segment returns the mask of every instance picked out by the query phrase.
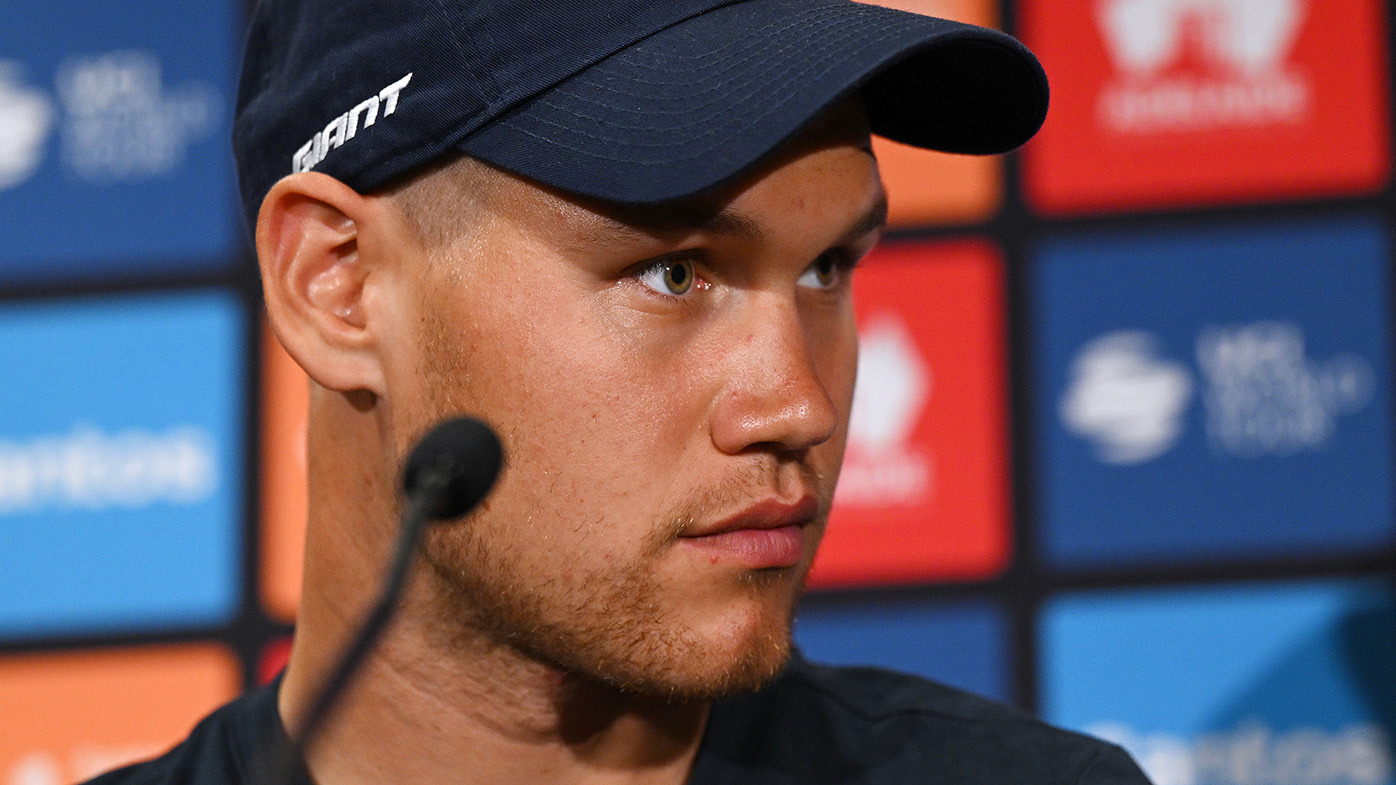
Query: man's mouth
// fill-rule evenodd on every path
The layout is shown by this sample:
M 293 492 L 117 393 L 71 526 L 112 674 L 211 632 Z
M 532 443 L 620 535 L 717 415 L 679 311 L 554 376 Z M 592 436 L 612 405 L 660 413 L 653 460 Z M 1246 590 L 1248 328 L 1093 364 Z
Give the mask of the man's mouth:
M 749 569 L 791 568 L 802 562 L 806 550 L 805 527 L 817 517 L 819 506 L 814 496 L 806 495 L 793 502 L 773 498 L 764 500 L 717 521 L 692 527 L 680 534 L 680 543 L 701 550 L 714 564 L 724 561 L 732 561 Z

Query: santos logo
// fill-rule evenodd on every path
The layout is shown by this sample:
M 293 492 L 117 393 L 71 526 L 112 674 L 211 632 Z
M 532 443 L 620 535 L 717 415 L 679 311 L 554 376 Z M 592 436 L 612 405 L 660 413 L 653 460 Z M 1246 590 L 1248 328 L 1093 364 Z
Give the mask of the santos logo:
M 1390 785 L 1393 774 L 1390 741 L 1385 730 L 1376 725 L 1357 724 L 1333 731 L 1312 727 L 1301 727 L 1277 734 L 1257 720 L 1231 730 L 1203 735 L 1190 739 L 1166 733 L 1140 734 L 1125 724 L 1103 723 L 1091 726 L 1086 732 L 1122 746 L 1132 754 L 1156 785 L 1269 785 L 1280 783 L 1291 785 Z
M 1375 385 L 1375 372 L 1365 358 L 1343 353 L 1320 363 L 1306 356 L 1305 338 L 1299 324 L 1268 321 L 1236 326 L 1204 328 L 1195 343 L 1198 374 L 1181 363 L 1160 356 L 1158 340 L 1144 331 L 1117 331 L 1084 344 L 1072 363 L 1070 380 L 1058 411 L 1066 428 L 1092 443 L 1101 462 L 1116 465 L 1142 464 L 1167 452 L 1181 437 L 1199 380 L 1208 441 L 1216 452 L 1238 458 L 1288 455 L 1321 449 L 1333 439 L 1337 417 L 1360 410 L 1371 400 Z
M 80 180 L 98 184 L 142 182 L 172 173 L 185 161 L 189 145 L 213 134 L 220 119 L 221 98 L 208 82 L 189 82 L 170 90 L 164 86 L 159 58 L 154 53 L 141 50 L 129 50 L 69 58 L 59 65 L 55 80 L 56 93 L 63 110 L 59 122 L 61 158 L 68 173 Z M 19 63 L 0 61 L 0 190 L 17 187 L 35 174 L 41 162 L 45 143 L 56 116 L 53 101 L 36 89 L 24 86 L 18 77 Z
M 930 393 L 931 380 L 909 331 L 899 315 L 890 311 L 872 315 L 861 328 L 857 386 L 852 408 L 847 456 L 840 478 L 838 498 L 841 503 L 863 506 L 884 506 L 915 503 L 925 500 L 932 490 L 933 471 L 928 455 L 915 451 L 908 442 Z
M 171 428 L 159 434 L 137 429 L 111 434 L 81 425 L 65 435 L 38 438 L 23 442 L 0 441 L 0 516 L 38 512 L 46 509 L 69 510 L 97 510 L 115 508 L 138 508 L 157 503 L 190 504 L 204 500 L 217 488 L 218 469 L 212 437 L 203 429 L 191 426 Z
M 1106 128 L 1123 133 L 1200 130 L 1291 123 L 1303 120 L 1313 93 L 1308 79 L 1286 67 L 1286 60 L 1302 27 L 1306 10 L 1303 0 L 1099 0 L 1096 16 L 1118 71 L 1114 79 L 1107 82 L 1098 100 L 1097 113 Z

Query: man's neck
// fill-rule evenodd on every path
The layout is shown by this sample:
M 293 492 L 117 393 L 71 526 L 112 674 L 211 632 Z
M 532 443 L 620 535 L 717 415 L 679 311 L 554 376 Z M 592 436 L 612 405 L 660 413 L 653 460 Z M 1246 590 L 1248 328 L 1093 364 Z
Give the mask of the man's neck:
M 693 765 L 707 716 L 707 704 L 641 699 L 537 663 L 497 645 L 444 652 L 410 623 L 395 626 L 393 636 L 380 647 L 323 733 L 307 754 L 307 763 L 318 785 L 354 785 L 373 782 L 416 783 L 683 783 Z M 283 718 L 298 716 L 308 702 L 308 686 L 315 680 L 308 657 L 292 658 L 279 701 Z M 320 655 L 315 672 L 322 673 L 330 660 Z
M 537 661 L 483 633 L 468 618 L 469 611 L 419 562 L 394 620 L 307 754 L 307 764 L 317 785 L 485 783 L 682 783 L 687 779 L 704 731 L 709 705 L 639 698 Z M 362 431 L 370 418 L 331 400 L 327 419 L 312 417 L 310 491 L 312 502 L 307 538 L 306 574 L 295 643 L 278 702 L 282 719 L 292 730 L 359 624 L 380 585 L 396 528 L 392 499 L 393 466 L 365 473 L 366 456 L 352 454 L 359 443 L 373 443 Z

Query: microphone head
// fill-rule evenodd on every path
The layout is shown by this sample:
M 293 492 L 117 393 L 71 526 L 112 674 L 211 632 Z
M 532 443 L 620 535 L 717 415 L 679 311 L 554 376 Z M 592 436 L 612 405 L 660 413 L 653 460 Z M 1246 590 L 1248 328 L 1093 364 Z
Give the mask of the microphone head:
M 432 520 L 455 518 L 470 510 L 484 498 L 492 487 L 500 471 L 503 459 L 502 445 L 491 428 L 479 420 L 468 417 L 460 417 L 440 423 L 422 437 L 405 462 L 402 486 L 410 499 L 422 491 L 428 477 L 440 477 L 434 482 L 444 482 L 436 502 L 429 511 Z

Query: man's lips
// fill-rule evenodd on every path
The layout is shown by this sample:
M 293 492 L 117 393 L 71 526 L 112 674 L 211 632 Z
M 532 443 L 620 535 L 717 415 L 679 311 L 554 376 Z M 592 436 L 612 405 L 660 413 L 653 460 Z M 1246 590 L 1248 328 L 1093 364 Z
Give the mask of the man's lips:
M 728 517 L 709 524 L 702 524 L 684 531 L 680 536 L 680 543 L 703 551 L 713 563 L 729 559 L 751 570 L 795 566 L 802 561 L 805 549 L 804 529 L 818 514 L 819 504 L 813 496 L 805 496 L 794 502 L 770 499 L 759 502 Z

